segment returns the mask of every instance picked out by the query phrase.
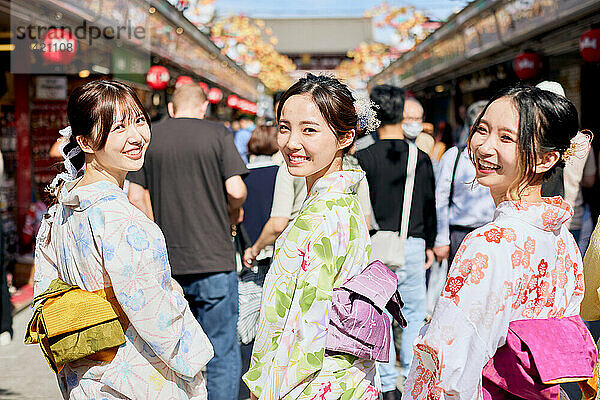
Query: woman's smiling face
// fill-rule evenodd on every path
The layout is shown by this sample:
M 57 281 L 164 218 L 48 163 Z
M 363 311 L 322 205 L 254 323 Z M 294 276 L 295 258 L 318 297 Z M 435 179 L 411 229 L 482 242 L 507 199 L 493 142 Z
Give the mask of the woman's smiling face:
M 120 106 L 115 119 L 111 127 L 104 147 L 99 150 L 94 150 L 94 155 L 98 164 L 109 172 L 121 175 L 130 171 L 137 171 L 143 166 L 145 153 L 148 147 L 150 139 L 150 128 L 143 114 L 138 113 L 134 110 L 124 110 Z
M 290 174 L 294 176 L 308 178 L 307 183 L 313 182 L 317 179 L 336 169 L 333 162 L 336 157 L 341 156 L 343 147 L 332 129 L 324 118 L 319 109 L 309 94 L 290 96 L 283 105 L 279 121 L 278 145 L 288 167 Z
M 490 104 L 476 127 L 470 142 L 470 149 L 476 166 L 476 179 L 481 185 L 489 187 L 495 200 L 505 198 L 511 188 L 515 187 L 516 180 L 519 179 L 519 155 L 518 151 L 519 119 L 519 114 L 512 100 L 507 97 L 502 97 Z

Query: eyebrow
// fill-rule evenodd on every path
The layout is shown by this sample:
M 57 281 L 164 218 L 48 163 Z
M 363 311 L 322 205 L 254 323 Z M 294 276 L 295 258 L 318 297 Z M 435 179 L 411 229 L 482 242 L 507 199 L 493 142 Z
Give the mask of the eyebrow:
M 501 127 L 497 130 L 502 131 L 506 131 L 513 134 L 513 135 L 517 135 L 517 133 L 513 130 L 507 127 Z M 489 122 L 482 118 L 482 119 L 478 122 L 483 123 L 489 126 L 490 125 Z
M 300 121 L 300 124 L 311 125 L 321 126 L 320 125 L 320 124 L 316 122 L 312 121 Z
M 320 124 L 314 121 L 311 121 L 305 120 L 298 123 L 306 125 L 311 125 L 320 126 Z M 288 120 L 284 119 L 280 119 L 279 122 L 282 123 L 290 123 Z

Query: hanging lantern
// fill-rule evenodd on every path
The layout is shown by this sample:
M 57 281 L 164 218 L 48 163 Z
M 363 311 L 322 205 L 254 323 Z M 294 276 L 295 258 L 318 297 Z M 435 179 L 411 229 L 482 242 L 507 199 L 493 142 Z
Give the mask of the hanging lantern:
M 210 103 L 214 104 L 218 103 L 222 100 L 223 96 L 223 94 L 221 90 L 217 88 L 211 88 L 208 93 L 208 99 Z
M 240 99 L 235 95 L 229 95 L 227 99 L 227 106 L 234 109 L 237 109 L 238 103 Z
M 203 89 L 204 93 L 207 95 L 209 91 L 209 85 L 204 82 L 198 82 L 199 86 Z
M 77 41 L 73 34 L 68 30 L 57 28 L 52 28 L 46 34 L 44 40 L 45 49 L 42 53 L 43 58 L 48 62 L 52 63 L 65 65 L 71 63 L 75 57 L 77 50 Z
M 191 77 L 187 76 L 179 76 L 176 81 L 175 86 L 177 88 L 182 86 L 188 84 L 194 83 L 194 81 Z
M 582 57 L 586 62 L 595 63 L 600 62 L 600 29 L 596 28 L 587 31 L 582 34 L 579 40 L 579 50 Z
M 161 90 L 165 89 L 168 85 L 170 78 L 169 72 L 166 67 L 158 65 L 153 65 L 149 70 L 147 74 L 146 81 L 151 88 L 155 90 Z
M 523 52 L 516 56 L 513 62 L 513 67 L 516 74 L 520 80 L 525 80 L 535 78 L 539 73 L 541 69 L 541 58 L 539 54 L 531 52 Z

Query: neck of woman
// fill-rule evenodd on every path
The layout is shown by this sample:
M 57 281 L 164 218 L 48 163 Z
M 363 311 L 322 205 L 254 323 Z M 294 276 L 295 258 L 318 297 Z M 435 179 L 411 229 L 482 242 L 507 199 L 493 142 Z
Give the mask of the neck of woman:
M 320 178 L 324 176 L 333 172 L 340 171 L 342 170 L 342 163 L 343 155 L 340 151 L 329 165 L 318 172 L 312 175 L 306 176 L 306 180 L 307 194 L 309 194 L 315 182 Z
M 102 181 L 108 181 L 117 184 L 121 188 L 123 188 L 124 182 L 126 175 L 125 171 L 114 172 L 107 169 L 98 164 L 95 159 L 88 160 L 86 155 L 86 169 L 83 177 L 77 186 L 83 186 Z
M 523 188 L 522 185 L 519 189 L 513 190 L 500 192 L 500 193 L 490 190 L 493 199 L 496 206 L 497 207 L 501 202 L 509 200 L 512 201 L 517 201 L 529 203 L 536 203 L 542 201 L 541 188 L 541 182 L 539 183 L 529 184 Z

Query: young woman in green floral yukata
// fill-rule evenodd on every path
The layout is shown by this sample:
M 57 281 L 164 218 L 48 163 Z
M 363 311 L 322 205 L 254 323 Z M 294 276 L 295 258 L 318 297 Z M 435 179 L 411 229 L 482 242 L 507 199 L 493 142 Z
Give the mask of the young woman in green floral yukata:
M 359 170 L 342 170 L 342 159 L 352 146 L 358 133 L 368 127 L 376 127 L 376 119 L 368 101 L 356 99 L 346 85 L 331 77 L 309 75 L 291 86 L 283 95 L 277 108 L 278 144 L 289 171 L 294 176 L 305 177 L 308 193 L 300 213 L 288 226 L 276 241 L 273 261 L 265 280 L 258 331 L 255 341 L 250 368 L 243 378 L 251 392 L 252 400 L 307 399 L 329 400 L 334 399 L 377 399 L 381 398 L 379 377 L 374 361 L 363 359 L 347 354 L 329 354 L 325 352 L 330 310 L 332 306 L 332 291 L 366 268 L 371 250 L 369 232 L 355 191 L 365 174 Z

